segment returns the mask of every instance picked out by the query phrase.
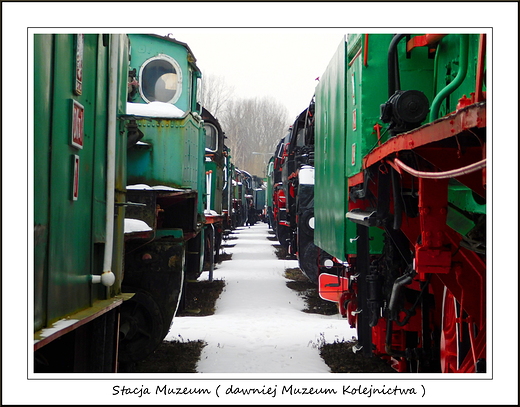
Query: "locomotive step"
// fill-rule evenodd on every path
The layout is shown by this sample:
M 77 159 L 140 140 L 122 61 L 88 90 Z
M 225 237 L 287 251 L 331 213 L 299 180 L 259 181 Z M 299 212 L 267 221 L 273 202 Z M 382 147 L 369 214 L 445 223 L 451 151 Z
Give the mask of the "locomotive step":
M 377 222 L 376 211 L 365 211 L 354 209 L 346 213 L 346 218 L 356 223 L 361 224 L 365 226 L 376 226 Z

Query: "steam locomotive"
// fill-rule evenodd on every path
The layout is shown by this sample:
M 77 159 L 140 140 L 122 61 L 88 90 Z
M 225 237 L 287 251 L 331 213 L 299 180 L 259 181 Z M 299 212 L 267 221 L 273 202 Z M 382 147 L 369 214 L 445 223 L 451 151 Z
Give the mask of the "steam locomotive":
M 314 140 L 315 102 L 313 98 L 308 108 L 299 114 L 286 135 L 278 144 L 269 167 L 273 214 L 272 228 L 280 243 L 286 250 L 289 255 L 297 257 L 301 272 L 313 283 L 318 285 L 318 277 L 320 273 L 329 269 L 324 266 L 330 261 L 334 262 L 333 257 L 319 247 L 314 244 L 314 229 L 315 225 L 314 206 Z
M 289 247 L 295 247 L 303 271 L 309 277 L 316 275 L 321 298 L 337 303 L 341 314 L 357 332 L 358 345 L 353 349 L 369 357 L 381 357 L 399 372 L 486 372 L 486 36 L 477 34 L 353 34 L 342 40 L 318 84 L 312 103 L 295 123 L 274 154 L 273 207 L 275 227 Z M 305 210 L 314 212 L 313 249 L 309 257 L 299 246 L 309 223 Z M 304 197 L 304 179 L 313 179 L 313 202 Z M 314 271 L 302 267 L 312 264 Z M 288 172 L 283 173 L 284 162 Z
M 230 182 L 231 166 L 229 150 L 224 144 L 224 134 L 217 120 L 197 103 L 196 95 L 201 74 L 189 45 L 169 37 L 135 34 L 123 35 L 59 34 L 34 36 L 34 366 L 34 372 L 116 372 L 120 367 L 147 358 L 163 340 L 180 305 L 186 281 L 196 280 L 204 269 L 212 271 L 225 225 L 230 222 Z

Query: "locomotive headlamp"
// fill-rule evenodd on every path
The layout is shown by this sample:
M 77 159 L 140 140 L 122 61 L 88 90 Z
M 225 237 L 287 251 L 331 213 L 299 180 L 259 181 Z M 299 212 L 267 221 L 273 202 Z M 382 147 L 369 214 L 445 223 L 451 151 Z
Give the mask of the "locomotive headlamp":
M 174 103 L 179 99 L 182 89 L 182 72 L 177 62 L 168 55 L 161 54 L 148 60 L 141 66 L 139 78 L 140 91 L 141 95 L 146 102 L 150 102 L 157 101 L 167 103 Z
M 390 98 L 386 103 L 381 105 L 381 120 L 386 123 L 391 123 L 391 131 L 394 135 L 403 132 L 411 130 L 417 127 L 427 117 L 429 110 L 429 102 L 426 96 L 421 91 L 415 90 L 410 90 L 406 91 L 398 90 Z

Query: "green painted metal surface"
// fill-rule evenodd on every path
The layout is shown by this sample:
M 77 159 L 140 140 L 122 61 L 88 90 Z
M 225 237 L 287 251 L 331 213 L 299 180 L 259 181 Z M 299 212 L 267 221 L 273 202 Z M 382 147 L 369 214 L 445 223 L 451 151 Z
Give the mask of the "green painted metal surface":
M 437 56 L 435 60 L 435 80 L 432 91 L 433 95 L 437 95 L 455 81 L 462 66 L 476 66 L 478 60 L 479 34 L 451 34 L 446 36 L 439 42 Z M 471 98 L 471 94 L 475 92 L 476 75 L 477 75 L 476 69 L 466 69 L 462 75 L 462 79 L 456 89 L 446 95 L 440 102 L 438 113 L 433 119 L 443 116 L 455 110 L 458 103 L 460 94 L 465 94 L 466 98 Z M 461 60 L 464 56 L 468 57 L 466 63 Z M 433 99 L 429 102 L 433 103 Z
M 129 34 L 132 56 L 130 65 L 130 69 L 136 68 L 138 75 L 140 67 L 148 60 L 155 57 L 160 54 L 166 55 L 174 59 L 179 66 L 182 72 L 182 84 L 180 98 L 174 103 L 178 108 L 185 112 L 194 110 L 194 103 L 196 95 L 195 88 L 196 79 L 201 76 L 200 72 L 194 63 L 195 59 L 187 47 L 187 45 L 171 39 L 140 34 Z M 145 101 L 138 92 L 133 102 L 138 103 L 145 103 Z M 138 76 L 138 81 L 142 79 Z
M 368 52 L 364 49 L 365 35 L 357 34 L 348 38 L 347 73 L 347 105 L 346 110 L 347 134 L 346 157 L 347 161 L 346 172 L 347 177 L 354 176 L 362 170 L 362 158 L 378 145 L 377 131 L 373 128 L 377 124 L 382 125 L 381 134 L 381 142 L 387 141 L 388 135 L 384 129 L 385 125 L 380 119 L 381 105 L 388 100 L 388 49 L 393 36 L 389 34 L 368 34 Z M 398 43 L 399 66 L 401 90 L 419 90 L 427 96 L 431 104 L 433 89 L 432 77 L 433 65 L 433 60 L 428 59 L 427 48 L 418 48 L 413 50 L 413 58 L 402 57 L 406 54 L 406 37 Z M 368 54 L 366 67 L 364 63 L 365 53 Z
M 151 186 L 164 185 L 176 188 L 185 188 L 199 191 L 199 198 L 198 209 L 199 213 L 203 212 L 205 197 L 204 145 L 205 137 L 201 122 L 191 115 L 181 119 L 143 119 L 137 120 L 138 127 L 143 133 L 142 143 L 130 148 L 128 152 L 128 185 L 139 184 L 146 184 Z
M 93 237 L 91 231 L 93 211 L 92 205 L 94 164 L 94 152 L 96 147 L 95 120 L 95 87 L 89 84 L 95 83 L 96 76 L 105 74 L 96 70 L 97 36 L 85 36 L 83 69 L 84 77 L 83 94 L 74 98 L 85 107 L 84 147 L 79 151 L 70 145 L 72 114 L 64 115 L 58 112 L 72 112 L 72 88 L 75 75 L 74 68 L 74 36 L 56 36 L 55 47 L 55 76 L 61 80 L 54 80 L 54 92 L 52 129 L 51 174 L 50 238 L 49 267 L 49 292 L 48 317 L 51 321 L 69 312 L 75 311 L 90 305 L 89 284 L 89 277 L 92 273 L 91 244 Z M 80 159 L 78 200 L 72 201 L 73 169 L 73 159 L 76 154 Z
M 208 195 L 206 199 L 206 202 L 209 196 L 209 206 L 210 210 L 216 211 L 218 214 L 222 214 L 223 204 L 223 196 L 222 192 L 223 188 L 223 182 L 224 172 L 222 167 L 218 166 L 216 162 L 212 161 L 205 161 L 205 167 L 206 177 L 208 177 L 208 172 L 211 171 L 211 178 L 210 176 L 211 183 L 210 187 L 207 191 Z
M 458 183 L 456 183 L 449 186 L 448 195 L 448 201 L 455 206 L 465 211 L 473 213 L 486 214 L 486 205 L 470 188 Z
M 227 212 L 229 217 L 231 213 L 232 199 L 231 193 L 232 191 L 231 183 L 232 185 L 232 175 L 233 173 L 231 163 L 231 158 L 230 149 L 226 146 L 224 146 L 224 150 L 226 157 L 224 163 L 223 173 L 224 181 L 222 192 L 222 210 Z
M 339 258 L 345 258 L 346 254 L 355 253 L 356 226 L 344 218 L 348 210 L 348 179 L 362 172 L 363 159 L 378 143 L 378 136 L 374 126 L 383 124 L 380 119 L 380 106 L 388 100 L 388 50 L 393 35 L 387 34 L 371 34 L 368 38 L 368 52 L 365 65 L 365 34 L 357 34 L 348 36 L 348 42 L 342 41 L 325 72 L 320 78 L 320 82 L 316 89 L 316 189 L 315 206 L 316 220 L 315 243 L 320 247 Z M 402 58 L 407 43 L 404 38 L 398 45 L 401 90 L 420 90 L 431 100 L 433 91 L 432 73 L 433 67 L 433 60 L 428 59 L 427 49 L 415 49 L 413 59 Z M 371 240 L 371 252 L 381 252 L 381 231 L 370 230 Z M 389 138 L 382 129 L 381 134 L 381 143 Z
M 34 115 L 35 119 L 34 132 L 34 195 L 35 199 L 34 206 L 34 327 L 35 331 L 43 327 L 45 323 L 46 315 L 45 310 L 46 306 L 47 276 L 47 249 L 48 251 L 50 176 L 49 171 L 50 161 L 51 111 L 53 82 L 51 73 L 53 69 L 53 45 L 54 39 L 52 35 L 35 35 L 34 40 L 34 48 L 35 52 L 34 63 Z
M 274 167 L 274 157 L 271 157 L 267 166 L 267 171 L 266 169 L 267 177 L 264 182 L 266 186 L 266 205 L 268 208 L 268 215 L 273 209 L 273 185 L 272 174 Z
M 84 36 L 82 60 L 82 88 L 79 92 L 75 90 L 76 77 L 77 35 L 35 35 L 35 59 L 34 63 L 35 97 L 34 135 L 35 139 L 34 163 L 35 179 L 34 192 L 35 236 L 35 331 L 66 315 L 88 307 L 96 300 L 107 298 L 109 294 L 104 286 L 93 286 L 90 281 L 91 274 L 101 274 L 105 235 L 105 206 L 106 158 L 108 59 L 109 53 L 108 36 L 88 34 Z M 76 145 L 72 144 L 73 100 L 83 106 L 83 141 Z M 127 142 L 120 136 L 117 143 L 120 160 L 125 150 L 121 146 Z M 73 194 L 74 179 L 77 179 L 77 199 Z M 79 171 L 75 177 L 76 156 L 79 160 Z M 115 261 L 122 261 L 121 256 L 116 256 Z M 124 64 L 127 59 L 122 59 L 119 63 Z M 121 226 L 116 221 L 116 229 Z
M 343 38 L 331 60 L 316 89 L 315 158 L 315 244 L 332 255 L 340 259 L 344 258 L 345 238 L 345 209 L 347 205 L 348 194 L 345 176 L 346 159 L 345 154 L 345 135 L 347 123 L 345 121 L 346 97 L 346 43 Z
M 165 55 L 175 60 L 181 70 L 178 74 L 182 76 L 182 90 L 178 100 L 172 103 L 184 112 L 184 116 L 180 118 L 165 119 L 155 118 L 137 119 L 138 129 L 144 134 L 140 144 L 128 149 L 128 185 L 143 183 L 151 186 L 164 185 L 176 188 L 192 189 L 198 191 L 198 213 L 203 213 L 205 207 L 206 191 L 206 183 L 204 172 L 205 135 L 199 112 L 194 110 L 194 95 L 198 89 L 196 80 L 201 74 L 194 64 L 194 60 L 186 45 L 173 40 L 151 36 L 130 34 L 131 50 L 131 62 L 130 69 L 135 69 L 139 75 L 141 65 L 150 59 Z M 133 100 L 134 103 L 147 103 L 138 93 Z
M 345 118 L 346 127 L 345 156 L 345 175 L 347 179 L 356 175 L 362 171 L 363 159 L 371 150 L 388 139 L 388 133 L 384 131 L 385 124 L 380 120 L 381 106 L 388 98 L 388 51 L 393 34 L 368 34 L 368 42 L 365 34 L 348 35 L 348 42 L 346 60 L 346 79 L 345 83 L 347 90 Z M 413 51 L 417 54 L 413 60 L 402 58 L 406 45 L 405 38 L 398 44 L 401 90 L 418 90 L 431 96 L 432 92 L 431 68 L 433 61 L 428 60 L 427 49 L 420 49 Z M 357 252 L 356 238 L 357 234 L 356 223 L 347 221 L 345 229 L 344 244 L 344 255 L 353 254 Z M 369 228 L 370 242 L 370 254 L 381 253 L 383 246 L 383 230 L 375 228 Z M 380 140 L 374 126 L 381 125 Z M 348 213 L 349 207 L 344 206 L 344 214 Z M 413 71 L 413 75 L 407 74 Z
M 181 244 L 183 241 L 184 233 L 182 229 L 159 229 L 155 231 L 155 237 L 161 239 L 159 238 L 168 237 L 170 242 L 173 239 L 178 239 Z
M 448 208 L 447 223 L 450 227 L 464 236 L 468 234 L 468 232 L 472 230 L 475 225 L 473 214 L 486 214 L 486 203 L 482 202 L 482 198 L 478 197 L 471 189 L 452 180 L 448 190 L 448 201 L 450 205 Z

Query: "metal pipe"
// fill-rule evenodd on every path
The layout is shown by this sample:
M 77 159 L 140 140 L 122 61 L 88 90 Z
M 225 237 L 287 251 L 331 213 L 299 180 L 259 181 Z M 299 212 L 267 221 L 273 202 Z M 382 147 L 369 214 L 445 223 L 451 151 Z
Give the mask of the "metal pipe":
M 397 45 L 401 39 L 407 35 L 405 34 L 395 34 L 390 43 L 388 53 L 388 95 L 389 99 L 396 91 L 400 86 L 399 73 L 397 53 Z
M 461 85 L 467 74 L 468 60 L 469 37 L 465 33 L 460 35 L 459 69 L 456 78 L 451 82 L 439 92 L 432 103 L 430 114 L 430 122 L 435 121 L 439 116 L 439 112 L 441 104 L 453 91 Z
M 228 170 L 227 172 L 228 166 L 228 160 L 227 156 L 224 156 L 224 172 L 223 170 L 224 183 L 222 189 L 225 191 L 228 185 Z
M 208 212 L 211 208 L 211 171 L 207 171 L 206 174 L 206 191 L 207 189 L 206 198 L 206 209 Z
M 211 283 L 213 280 L 214 263 L 215 245 L 215 229 L 213 224 L 210 224 L 211 230 L 211 236 L 210 251 L 209 256 L 210 254 L 209 278 L 208 278 Z
M 108 287 L 112 286 L 115 281 L 115 276 L 112 270 L 113 244 L 114 238 L 115 187 L 116 136 L 117 114 L 118 80 L 118 64 L 120 37 L 120 34 L 111 35 L 109 69 L 108 77 L 109 81 L 108 104 L 107 143 L 107 164 L 106 197 L 106 218 L 105 247 L 103 267 L 103 272 L 101 276 L 92 276 L 92 283 L 101 283 Z
M 391 169 L 392 190 L 393 196 L 394 205 L 394 209 L 393 230 L 399 230 L 402 222 L 402 218 L 403 206 L 401 192 L 401 186 L 400 182 L 399 175 L 394 169 Z
M 409 284 L 413 281 L 413 276 L 412 272 L 407 274 L 404 274 L 395 280 L 392 288 L 391 297 L 388 306 L 388 308 L 392 314 L 396 311 L 399 294 L 404 286 Z
M 369 34 L 365 34 L 364 45 L 364 66 L 367 67 L 368 65 L 368 52 L 369 38 Z
M 398 159 L 396 157 L 394 160 L 395 165 L 396 165 L 412 175 L 419 178 L 436 179 L 440 179 L 453 178 L 471 173 L 478 170 L 482 169 L 486 167 L 486 159 L 477 162 L 464 167 L 447 171 L 441 172 L 431 172 L 419 171 L 412 168 L 408 166 Z
M 385 344 L 385 352 L 390 356 L 405 357 L 406 359 L 406 352 L 397 350 L 391 347 L 392 343 L 392 332 L 393 334 L 392 325 L 392 321 L 389 317 L 389 319 L 387 319 L 386 329 Z

